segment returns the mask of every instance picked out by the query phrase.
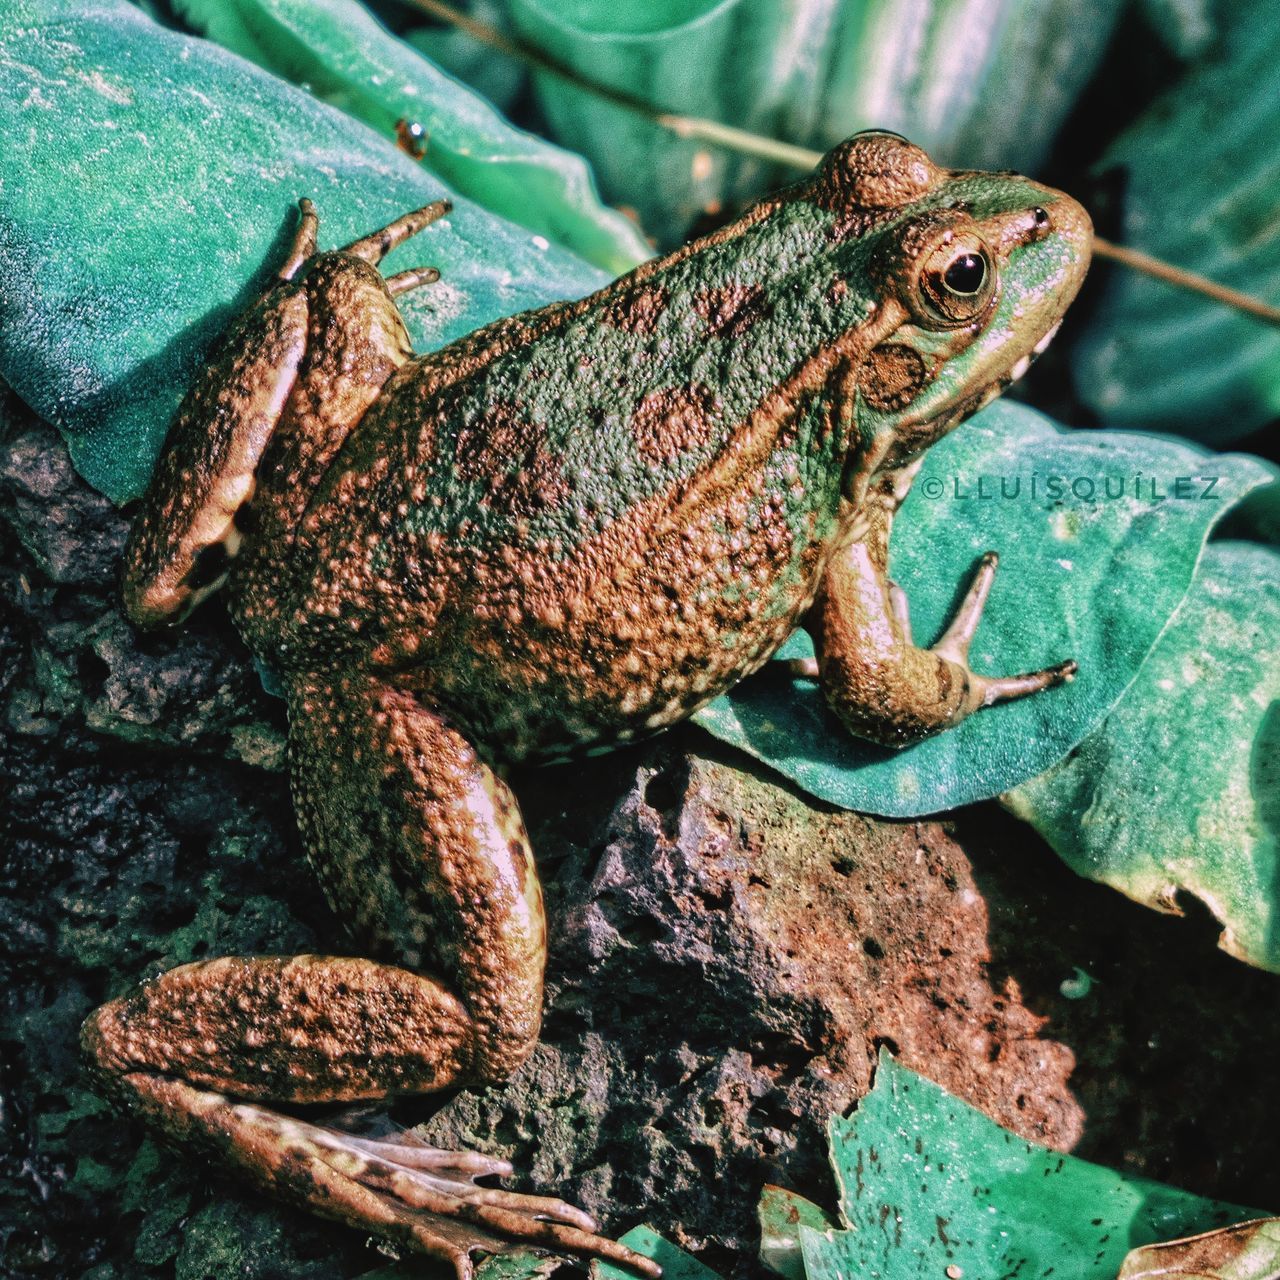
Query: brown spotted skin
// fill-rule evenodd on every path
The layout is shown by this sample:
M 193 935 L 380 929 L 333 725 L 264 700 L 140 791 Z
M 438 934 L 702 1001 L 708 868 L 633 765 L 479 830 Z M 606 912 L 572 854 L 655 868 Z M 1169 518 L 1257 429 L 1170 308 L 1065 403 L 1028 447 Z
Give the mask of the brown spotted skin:
M 222 340 L 220 360 L 203 375 L 189 393 L 170 431 L 171 447 L 162 455 L 130 540 L 123 591 L 127 611 L 140 625 L 150 625 L 185 614 L 224 581 L 231 556 L 224 543 L 234 537 L 236 513 L 247 509 L 254 492 L 256 470 L 294 385 L 307 344 L 308 299 L 305 289 L 282 282 L 235 323 Z M 237 430 L 209 433 L 209 422 L 235 421 Z
M 85 1043 L 102 1077 L 163 1128 L 213 1152 L 282 1195 L 450 1260 L 466 1276 L 470 1254 L 515 1238 L 622 1258 L 570 1205 L 474 1187 L 477 1156 L 362 1147 L 277 1111 L 272 1104 L 363 1099 L 499 1078 L 523 1061 L 537 1035 L 546 940 L 538 885 L 517 803 L 494 768 L 608 748 L 676 722 L 765 663 L 798 623 L 815 631 L 817 675 L 834 710 L 855 733 L 900 745 L 944 728 L 981 706 L 1058 683 L 1065 667 L 1016 678 L 970 673 L 965 656 L 994 568 L 986 562 L 950 633 L 933 651 L 912 645 L 904 602 L 887 577 L 888 529 L 922 450 L 1015 377 L 1051 334 L 1080 282 L 1088 256 L 1089 222 L 1071 199 L 1015 176 L 947 172 L 895 135 L 862 134 L 839 146 L 807 182 L 757 205 L 735 223 L 584 298 L 497 322 L 439 352 L 414 358 L 391 295 L 429 277 L 380 281 L 379 256 L 441 211 L 421 210 L 339 253 L 316 254 L 310 207 L 280 284 L 246 318 L 185 404 L 128 554 L 126 601 L 141 623 L 180 614 L 226 575 L 230 612 L 257 657 L 279 677 L 289 702 L 291 775 L 303 841 L 327 893 L 365 959 L 348 956 L 225 959 L 177 970 L 102 1008 L 86 1026 Z

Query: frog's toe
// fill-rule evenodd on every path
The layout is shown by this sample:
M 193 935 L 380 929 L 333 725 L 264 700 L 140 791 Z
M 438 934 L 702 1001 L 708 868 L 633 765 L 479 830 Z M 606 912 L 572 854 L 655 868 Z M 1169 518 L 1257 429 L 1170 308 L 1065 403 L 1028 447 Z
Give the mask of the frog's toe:
M 650 1277 L 661 1275 L 657 1264 L 598 1234 L 595 1221 L 587 1213 L 563 1200 L 479 1185 L 476 1178 L 511 1174 L 509 1162 L 478 1153 L 435 1148 L 407 1133 L 373 1139 L 290 1118 L 277 1117 L 291 1145 L 305 1147 L 348 1187 L 352 1204 L 371 1195 L 383 1204 L 383 1214 L 401 1225 L 396 1237 L 418 1250 L 451 1262 L 460 1280 L 469 1280 L 474 1253 L 506 1253 L 525 1245 L 611 1259 Z
M 998 566 L 998 554 L 989 550 L 982 557 L 969 589 L 944 634 L 932 650 L 937 655 L 966 667 L 969 649 L 981 619 Z
M 406 270 L 385 278 L 384 282 L 389 294 L 393 297 L 397 297 L 407 292 L 427 284 L 436 283 L 440 278 L 440 271 L 434 267 L 426 267 Z
M 973 672 L 969 665 L 969 651 L 991 589 L 998 565 L 998 555 L 992 550 L 983 555 L 970 587 L 945 633 L 931 651 L 965 672 L 967 687 L 957 720 L 980 708 L 1024 697 L 1070 681 L 1078 671 L 1078 664 L 1071 659 L 1037 671 L 1009 676 L 986 676 Z
M 975 709 L 1020 698 L 1069 682 L 1078 671 L 1078 663 L 1073 660 L 1069 660 L 1034 672 L 1004 677 L 986 677 L 970 672 L 969 679 Z
M 395 247 L 452 211 L 451 201 L 440 199 L 404 215 L 379 230 L 344 247 L 341 251 L 376 265 Z

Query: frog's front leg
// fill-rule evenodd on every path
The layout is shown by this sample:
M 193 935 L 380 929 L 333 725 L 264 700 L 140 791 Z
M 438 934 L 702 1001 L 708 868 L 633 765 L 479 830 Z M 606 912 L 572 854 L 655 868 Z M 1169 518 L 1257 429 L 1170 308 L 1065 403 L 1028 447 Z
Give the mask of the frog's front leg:
M 996 572 L 997 556 L 993 551 L 984 555 L 967 594 L 942 638 L 931 648 L 920 648 L 913 643 L 906 596 L 887 576 L 889 538 L 893 515 L 906 497 L 918 463 L 878 476 L 849 535 L 828 564 L 817 600 L 804 624 L 814 638 L 816 660 L 791 665 L 800 673 L 818 677 L 829 706 L 853 734 L 885 746 L 902 747 L 953 726 L 981 708 L 1032 694 L 1070 680 L 1078 668 L 1072 660 L 1039 671 L 1015 676 L 985 676 L 970 670 L 967 655 Z
M 269 1192 L 422 1252 L 449 1260 L 463 1279 L 470 1273 L 472 1251 L 504 1252 L 516 1241 L 615 1258 L 655 1275 L 655 1266 L 596 1234 L 591 1218 L 561 1201 L 477 1186 L 474 1177 L 511 1171 L 505 1163 L 469 1153 L 437 1151 L 403 1135 L 393 1140 L 359 1138 L 289 1114 L 278 1104 L 341 1103 L 501 1079 L 526 1058 L 538 1033 L 545 949 L 541 894 L 516 800 L 463 736 L 412 695 L 359 673 L 335 686 L 305 683 L 290 689 L 290 761 L 295 800 L 305 842 L 335 909 L 379 960 L 337 955 L 223 958 L 175 969 L 100 1008 L 85 1025 L 84 1042 L 93 1064 L 109 1086 L 167 1136 L 219 1156 Z

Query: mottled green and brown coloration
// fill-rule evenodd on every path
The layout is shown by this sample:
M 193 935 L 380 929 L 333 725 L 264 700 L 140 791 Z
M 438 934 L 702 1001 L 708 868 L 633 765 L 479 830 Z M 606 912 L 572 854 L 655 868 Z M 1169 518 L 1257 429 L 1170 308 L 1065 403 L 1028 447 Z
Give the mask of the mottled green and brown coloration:
M 819 657 L 808 669 L 853 732 L 895 745 L 944 729 L 983 705 L 1047 688 L 1071 675 L 1071 663 L 1022 677 L 979 677 L 965 659 L 995 567 L 989 556 L 947 636 L 931 651 L 912 645 L 904 597 L 886 577 L 889 527 L 923 449 L 1017 377 L 1051 336 L 1087 269 L 1090 223 L 1073 200 L 1013 175 L 945 172 L 897 136 L 864 133 L 835 149 L 811 179 L 754 207 L 736 223 L 585 298 L 501 321 L 435 354 L 414 358 L 393 295 L 433 278 L 428 270 L 382 280 L 376 265 L 387 249 L 446 211 L 433 205 L 340 252 L 317 254 L 310 204 L 280 280 L 236 328 L 181 412 L 127 552 L 126 604 L 141 624 L 179 617 L 225 580 L 232 614 L 255 654 L 279 675 L 289 702 L 292 782 L 304 840 L 330 899 L 367 955 L 223 959 L 174 971 L 97 1011 L 84 1035 L 99 1072 L 166 1131 L 219 1153 L 266 1188 L 469 1269 L 469 1254 L 518 1239 L 626 1258 L 570 1205 L 474 1185 L 501 1162 L 348 1135 L 282 1114 L 272 1104 L 355 1101 L 500 1078 L 524 1060 L 538 1033 L 545 937 L 539 887 L 518 807 L 497 768 L 610 747 L 674 723 L 766 662 L 796 624 L 813 630 Z

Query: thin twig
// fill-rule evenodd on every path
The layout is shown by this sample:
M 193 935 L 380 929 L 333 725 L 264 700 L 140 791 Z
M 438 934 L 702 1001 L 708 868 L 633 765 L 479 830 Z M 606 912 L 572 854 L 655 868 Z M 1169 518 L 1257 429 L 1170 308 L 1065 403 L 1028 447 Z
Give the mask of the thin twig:
M 806 171 L 817 165 L 822 153 L 710 120 L 661 110 L 644 100 L 584 76 L 548 54 L 458 10 L 443 0 L 409 0 L 415 7 L 458 28 L 482 44 L 632 112 L 679 136 Z M 1187 291 L 1194 292 L 1276 326 L 1280 326 L 1280 308 L 1134 249 L 1095 236 L 1093 244 L 1094 254 Z
M 1280 309 L 1250 295 L 1217 283 L 1197 274 L 1186 271 L 1138 250 L 1095 236 L 1093 242 L 1094 254 L 1100 257 L 1108 258 L 1137 271 L 1147 274 L 1174 286 L 1200 293 L 1225 305 L 1249 314 L 1270 324 L 1280 326 Z

